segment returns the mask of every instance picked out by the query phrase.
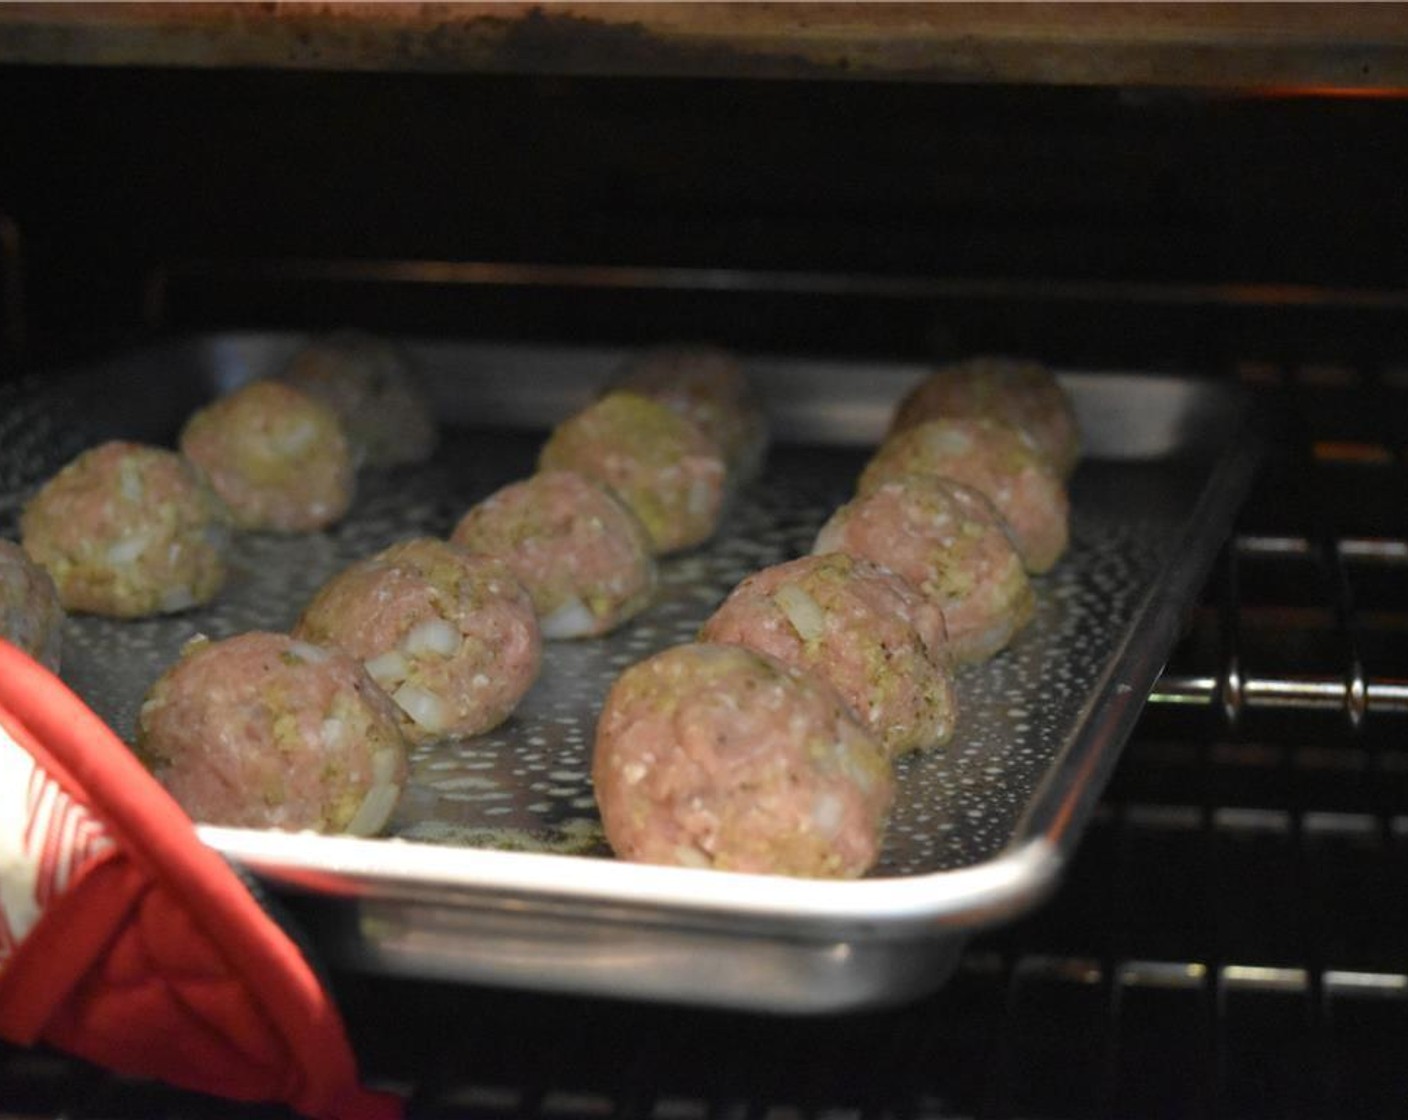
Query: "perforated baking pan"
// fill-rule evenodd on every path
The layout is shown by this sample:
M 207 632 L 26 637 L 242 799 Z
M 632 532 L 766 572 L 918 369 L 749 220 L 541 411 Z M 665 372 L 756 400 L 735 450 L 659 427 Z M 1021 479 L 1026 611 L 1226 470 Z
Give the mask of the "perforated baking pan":
M 1086 455 L 1072 482 L 1072 547 L 1053 572 L 1037 579 L 1037 617 L 1006 652 L 959 673 L 960 720 L 950 746 L 898 762 L 898 796 L 880 865 L 862 881 L 833 882 L 629 864 L 613 859 L 603 840 L 589 779 L 593 725 L 609 684 L 626 665 L 692 635 L 732 587 L 749 572 L 806 553 L 821 522 L 848 497 L 899 396 L 926 372 L 922 367 L 751 355 L 747 365 L 772 414 L 775 445 L 763 478 L 740 496 L 711 545 L 664 562 L 659 600 L 636 620 L 606 639 L 548 645 L 541 677 L 506 726 L 471 742 L 416 750 L 411 784 L 386 839 L 362 840 L 202 826 L 202 838 L 298 905 L 323 953 L 347 967 L 508 986 L 785 1011 L 823 1011 L 909 1000 L 944 983 L 968 935 L 1032 907 L 1055 885 L 1248 488 L 1259 453 L 1241 393 L 1214 380 L 1130 371 L 1059 371 L 1076 404 Z M 230 584 L 213 605 L 175 617 L 129 622 L 75 617 L 66 630 L 64 677 L 122 737 L 131 739 L 140 698 L 189 637 L 288 627 L 318 585 L 349 563 L 405 536 L 446 533 L 471 503 L 530 471 L 547 428 L 590 399 L 626 355 L 625 351 L 407 339 L 447 435 L 431 464 L 362 475 L 352 515 L 330 532 L 300 537 L 247 534 L 236 540 Z M 35 485 L 80 448 L 115 435 L 169 444 L 192 408 L 246 380 L 281 368 L 303 336 L 238 333 L 180 339 L 7 391 L 0 408 L 0 531 L 13 537 L 18 509 Z

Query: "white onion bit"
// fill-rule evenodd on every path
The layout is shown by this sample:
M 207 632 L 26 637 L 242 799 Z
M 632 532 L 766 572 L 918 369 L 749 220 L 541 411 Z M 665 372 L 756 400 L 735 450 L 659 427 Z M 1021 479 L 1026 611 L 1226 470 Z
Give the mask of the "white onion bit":
M 271 442 L 275 451 L 288 455 L 295 455 L 306 449 L 316 438 L 317 430 L 314 424 L 307 420 L 300 420 L 291 427 L 276 434 Z
M 428 732 L 437 733 L 444 731 L 450 723 L 450 712 L 444 701 L 434 693 L 419 686 L 407 683 L 397 688 L 391 698 L 414 723 Z
M 343 745 L 347 737 L 347 726 L 343 720 L 336 718 L 328 718 L 323 720 L 320 732 L 321 740 L 325 746 L 335 749 Z
M 829 792 L 818 794 L 814 800 L 811 813 L 812 821 L 822 835 L 829 838 L 838 834 L 844 815 L 844 806 L 837 796 Z
M 367 794 L 356 812 L 346 825 L 345 833 L 355 836 L 371 836 L 377 834 L 387 823 L 399 799 L 401 791 L 400 786 L 393 784 L 375 785 Z
M 577 638 L 590 635 L 595 631 L 597 624 L 596 617 L 580 598 L 573 597 L 562 604 L 540 620 L 540 628 L 542 636 L 550 640 Z
M 295 640 L 290 643 L 290 651 L 298 656 L 306 662 L 312 664 L 321 664 L 327 662 L 332 655 L 328 650 L 304 641 Z
M 394 750 L 383 750 L 376 753 L 373 759 L 372 765 L 373 781 L 375 785 L 381 785 L 392 784 L 400 765 L 401 754 Z
M 119 539 L 106 549 L 105 556 L 107 563 L 114 566 L 132 563 L 143 554 L 152 542 L 152 536 L 148 533 L 141 533 Z
M 707 856 L 698 849 L 690 845 L 680 844 L 675 847 L 675 855 L 680 865 L 688 867 L 707 869 L 713 865 Z
M 803 641 L 813 641 L 821 637 L 825 631 L 826 623 L 825 611 L 807 591 L 797 584 L 784 584 L 772 595 L 774 601 L 787 617 Z
M 436 618 L 420 622 L 408 632 L 402 643 L 402 649 L 412 657 L 427 654 L 434 654 L 445 657 L 453 656 L 460 648 L 461 634 L 453 624 L 444 619 Z
M 392 650 L 366 661 L 364 666 L 375 681 L 384 688 L 390 688 L 401 683 L 409 676 L 410 666 L 405 656 L 398 650 Z
M 973 441 L 966 431 L 949 428 L 942 428 L 928 433 L 928 442 L 930 449 L 939 454 L 956 454 L 960 455 L 969 453 L 974 446 Z
M 123 497 L 133 504 L 141 504 L 144 494 L 144 488 L 138 466 L 132 459 L 128 458 L 121 461 L 118 473 L 119 488 Z

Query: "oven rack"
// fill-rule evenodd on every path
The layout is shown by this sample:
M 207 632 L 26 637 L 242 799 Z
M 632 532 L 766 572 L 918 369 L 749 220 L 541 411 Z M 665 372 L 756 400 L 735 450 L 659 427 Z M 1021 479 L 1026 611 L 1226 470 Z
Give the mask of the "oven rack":
M 1333 583 L 1333 598 L 1322 610 L 1322 617 L 1334 618 L 1335 639 L 1343 649 L 1343 671 L 1337 675 L 1306 673 L 1297 675 L 1253 674 L 1245 670 L 1240 626 L 1235 607 L 1225 608 L 1221 622 L 1224 650 L 1220 668 L 1212 674 L 1170 670 L 1163 672 L 1149 700 L 1154 704 L 1207 705 L 1219 708 L 1229 726 L 1238 724 L 1247 710 L 1293 709 L 1340 713 L 1352 731 L 1360 727 L 1369 713 L 1408 713 L 1408 680 L 1398 677 L 1370 678 L 1360 657 L 1349 568 L 1357 564 L 1373 565 L 1408 577 L 1408 540 L 1378 538 L 1344 538 L 1320 544 L 1306 537 L 1241 536 L 1233 542 L 1231 556 L 1223 561 L 1223 580 L 1237 581 L 1244 561 L 1289 561 L 1319 568 Z

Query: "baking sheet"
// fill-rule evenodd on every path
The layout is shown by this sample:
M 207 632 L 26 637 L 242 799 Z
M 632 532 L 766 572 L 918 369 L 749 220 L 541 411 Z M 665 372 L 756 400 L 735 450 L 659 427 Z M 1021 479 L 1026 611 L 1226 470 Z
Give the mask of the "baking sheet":
M 849 494 L 898 397 L 923 369 L 772 356 L 749 358 L 779 439 L 762 479 L 739 496 L 715 540 L 702 550 L 663 561 L 661 595 L 645 614 L 604 640 L 547 645 L 542 675 L 507 725 L 468 743 L 420 747 L 388 840 L 366 841 L 205 828 L 204 838 L 299 898 L 326 952 L 361 967 L 496 983 L 787 1010 L 819 1010 L 906 999 L 942 982 L 967 933 L 1032 906 L 1056 880 L 1249 482 L 1256 455 L 1237 394 L 1212 381 L 1124 372 L 1061 372 L 1080 416 L 1087 454 L 1072 483 L 1072 548 L 1052 572 L 1037 579 L 1037 618 L 1001 656 L 959 672 L 959 725 L 951 745 L 898 762 L 898 797 L 879 866 L 861 883 L 832 883 L 622 864 L 605 847 L 589 783 L 592 727 L 608 686 L 623 667 L 692 635 L 745 574 L 807 552 L 818 527 Z M 624 355 L 614 351 L 409 340 L 447 429 L 444 445 L 430 465 L 363 475 L 352 516 L 329 532 L 297 538 L 248 533 L 236 539 L 230 583 L 214 605 L 180 616 L 132 622 L 71 618 L 66 635 L 64 677 L 120 735 L 130 738 L 142 694 L 191 636 L 287 628 L 320 583 L 349 563 L 411 534 L 445 535 L 471 503 L 531 470 L 546 427 L 586 401 Z M 278 367 L 301 341 L 297 335 L 233 334 L 175 341 L 20 393 L 13 408 L 44 420 L 53 440 L 23 445 L 28 462 L 4 463 L 0 516 L 12 515 L 35 481 L 81 444 L 116 434 L 165 442 L 200 401 Z

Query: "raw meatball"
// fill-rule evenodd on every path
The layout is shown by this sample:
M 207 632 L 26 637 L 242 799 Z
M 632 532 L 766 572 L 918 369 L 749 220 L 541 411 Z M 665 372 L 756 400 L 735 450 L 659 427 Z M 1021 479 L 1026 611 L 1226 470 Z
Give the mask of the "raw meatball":
M 340 421 L 331 408 L 302 392 L 275 380 L 258 380 L 196 412 L 187 423 L 180 437 L 181 449 L 207 476 L 215 490 L 228 504 L 239 528 L 282 532 L 311 532 L 331 526 L 347 512 L 354 495 L 355 478 L 353 458 Z
M 7 640 L 53 671 L 59 670 L 63 625 L 65 614 L 53 581 L 45 571 L 30 559 L 20 546 L 0 539 L 0 636 Z
M 227 578 L 224 556 L 229 534 L 229 512 L 188 462 L 172 451 L 116 440 L 84 452 L 46 483 L 24 509 L 21 520 L 22 545 L 29 556 L 49 573 L 66 610 L 129 618 L 179 611 L 211 600 Z
M 996 357 L 981 357 L 942 367 L 912 389 L 897 408 L 889 433 L 893 434 L 932 419 L 986 417 L 1022 429 L 1051 461 L 1061 478 L 1069 478 L 1081 453 L 1075 413 L 1069 397 L 1049 369 L 1038 362 Z
M 642 610 L 650 602 L 656 583 L 656 568 L 647 531 L 633 513 L 610 493 L 575 471 L 545 471 L 503 488 L 466 512 L 452 533 L 451 542 L 469 551 L 500 557 L 532 596 L 544 638 L 555 639 L 595 636 L 610 631 Z
M 1066 491 L 1050 462 L 1019 429 L 988 419 L 948 419 L 924 422 L 887 439 L 862 473 L 859 488 L 862 493 L 898 476 L 917 473 L 947 477 L 976 489 L 989 499 L 1011 528 L 1014 542 L 1028 571 L 1037 574 L 1051 569 L 1068 544 L 1069 503 Z
M 942 610 L 898 576 L 865 559 L 838 552 L 805 557 L 761 570 L 742 581 L 700 630 L 700 641 L 745 645 L 789 664 L 816 672 L 837 689 L 864 726 L 874 734 L 889 757 L 947 741 L 953 733 L 956 701 Z
M 856 877 L 875 864 L 893 791 L 893 779 L 879 744 L 856 722 L 837 693 L 817 676 L 740 646 L 692 644 L 671 648 L 627 669 L 611 688 L 597 726 L 593 767 L 594 787 L 607 838 L 617 855 L 633 861 L 817 877 Z
M 357 331 L 339 331 L 316 340 L 296 354 L 281 375 L 282 380 L 329 405 L 341 419 L 356 462 L 374 467 L 426 461 L 434 452 L 438 434 L 431 408 L 415 376 L 409 357 L 389 341 Z
M 574 469 L 611 488 L 644 523 L 656 555 L 682 550 L 704 542 L 714 533 L 721 513 L 726 467 L 719 446 L 695 425 L 661 404 L 633 393 L 612 392 L 558 426 L 541 449 L 539 469 Z
M 737 358 L 725 350 L 708 345 L 661 347 L 644 352 L 628 363 L 609 389 L 634 392 L 660 402 L 696 425 L 720 445 L 735 483 L 754 479 L 761 471 L 769 440 L 767 419 Z
M 981 493 L 948 480 L 917 474 L 881 484 L 838 509 L 820 530 L 813 551 L 819 554 L 839 551 L 866 558 L 896 573 L 942 609 L 947 626 L 950 652 L 956 661 L 967 664 L 987 658 L 1006 646 L 1016 632 L 1032 618 L 1036 597 L 1000 517 Z
M 399 543 L 340 572 L 319 591 L 297 622 L 293 635 L 307 641 L 341 648 L 361 660 L 397 706 L 402 730 L 413 744 L 436 739 L 463 739 L 489 730 L 506 720 L 536 678 L 541 660 L 541 641 L 531 599 L 501 559 L 471 555 L 438 539 L 420 538 Z
M 354 658 L 279 634 L 254 632 L 216 642 L 194 641 L 150 689 L 140 710 L 137 749 L 159 780 L 194 820 L 220 825 L 374 835 L 391 817 L 407 778 L 407 745 L 398 727 L 393 705 Z

